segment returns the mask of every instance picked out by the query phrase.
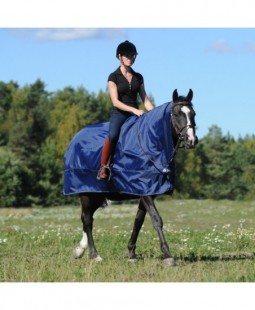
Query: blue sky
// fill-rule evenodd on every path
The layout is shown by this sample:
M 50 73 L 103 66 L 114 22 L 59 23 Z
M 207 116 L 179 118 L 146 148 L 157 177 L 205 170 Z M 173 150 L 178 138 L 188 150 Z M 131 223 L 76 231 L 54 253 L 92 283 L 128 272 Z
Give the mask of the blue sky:
M 0 28 L 0 41 L 1 45 L 0 58 L 0 80 L 7 82 L 11 80 L 17 81 L 20 86 L 33 83 L 38 77 L 45 82 L 47 91 L 55 91 L 66 86 L 83 86 L 90 92 L 96 93 L 100 90 L 106 90 L 108 74 L 118 66 L 118 61 L 115 57 L 116 46 L 125 39 L 129 40 L 135 44 L 139 54 L 133 68 L 143 74 L 147 93 L 154 97 L 156 106 L 171 100 L 172 91 L 177 88 L 180 94 L 186 94 L 190 87 L 194 93 L 193 103 L 197 114 L 197 133 L 200 138 L 208 133 L 208 128 L 214 124 L 219 126 L 224 134 L 230 133 L 235 138 L 242 136 L 254 134 L 254 123 L 255 101 L 254 97 L 255 67 L 255 29 L 243 28 L 144 28 L 137 28 Z
M 119 64 L 115 56 L 116 47 L 122 41 L 129 40 L 136 45 L 139 54 L 133 68 L 143 74 L 147 93 L 153 97 L 157 106 L 171 100 L 172 93 L 175 88 L 184 96 L 191 87 L 194 93 L 193 103 L 196 111 L 197 133 L 199 139 L 207 134 L 211 125 L 219 125 L 224 135 L 229 133 L 236 138 L 254 134 L 255 101 L 254 97 L 255 47 L 255 25 L 253 0 L 178 0 L 150 2 L 150 6 L 135 0 L 124 2 L 94 0 L 85 3 L 81 0 L 28 0 L 24 1 L 9 0 L 1 3 L 0 18 L 0 80 L 6 82 L 14 79 L 21 87 L 32 83 L 39 78 L 45 82 L 47 91 L 55 91 L 66 86 L 78 87 L 83 86 L 90 92 L 96 93 L 100 90 L 106 90 L 108 76 Z

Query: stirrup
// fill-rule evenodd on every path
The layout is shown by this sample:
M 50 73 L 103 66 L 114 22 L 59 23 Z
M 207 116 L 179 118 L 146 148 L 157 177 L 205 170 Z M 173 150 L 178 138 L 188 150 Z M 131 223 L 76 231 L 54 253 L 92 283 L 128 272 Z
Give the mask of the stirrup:
M 105 166 L 100 167 L 100 171 L 99 169 L 97 176 L 97 180 L 108 181 L 110 180 L 111 176 L 111 171 L 110 167 L 105 165 Z M 103 169 L 105 170 L 105 177 L 101 177 L 100 175 Z

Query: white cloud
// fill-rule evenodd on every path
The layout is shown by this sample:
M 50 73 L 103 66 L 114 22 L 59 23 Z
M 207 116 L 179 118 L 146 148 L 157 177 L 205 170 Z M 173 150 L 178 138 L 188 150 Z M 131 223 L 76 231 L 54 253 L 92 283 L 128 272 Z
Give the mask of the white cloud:
M 35 37 L 40 40 L 54 40 L 58 41 L 77 40 L 96 38 L 102 38 L 109 39 L 122 36 L 126 34 L 126 30 L 121 28 L 117 29 L 105 28 L 50 28 L 48 29 L 38 29 L 35 33 Z
M 215 41 L 208 47 L 207 51 L 217 53 L 255 53 L 255 42 L 239 42 L 239 44 L 235 46 L 231 46 L 227 41 L 228 40 L 220 39 L 216 41 Z
M 49 29 L 39 29 L 35 31 L 35 37 L 40 40 L 54 40 L 58 41 L 69 40 L 86 39 L 96 37 L 98 36 L 99 30 L 94 28 L 90 29 L 75 28 L 73 29 L 64 28 L 64 29 L 55 28 L 51 28 Z
M 255 53 L 255 42 L 249 42 L 245 44 L 244 48 L 246 52 L 251 53 Z
M 223 39 L 220 39 L 214 42 L 209 46 L 208 51 L 213 52 L 220 53 L 224 53 L 233 51 L 233 49 L 232 49 L 227 41 Z
M 95 38 L 99 38 L 110 39 L 118 37 L 124 37 L 127 33 L 127 29 L 121 28 L 18 28 L 10 30 L 14 34 L 23 37 L 31 37 L 43 41 L 58 41 L 79 40 L 83 40 Z

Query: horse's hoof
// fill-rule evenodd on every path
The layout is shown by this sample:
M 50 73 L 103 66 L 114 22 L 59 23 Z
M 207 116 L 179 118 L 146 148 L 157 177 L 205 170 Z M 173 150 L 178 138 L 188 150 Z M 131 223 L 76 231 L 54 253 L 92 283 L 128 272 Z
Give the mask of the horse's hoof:
M 176 262 L 175 262 L 174 258 L 167 258 L 163 260 L 163 264 L 166 266 L 168 266 L 172 267 L 176 266 Z
M 103 260 L 99 255 L 93 259 L 95 262 L 101 262 Z
M 81 248 L 83 247 L 78 246 L 74 249 L 73 254 L 74 258 L 77 259 L 81 258 L 84 254 L 85 253 L 85 249 Z
M 130 258 L 129 257 L 128 262 L 132 263 L 136 263 L 138 260 L 138 258 Z

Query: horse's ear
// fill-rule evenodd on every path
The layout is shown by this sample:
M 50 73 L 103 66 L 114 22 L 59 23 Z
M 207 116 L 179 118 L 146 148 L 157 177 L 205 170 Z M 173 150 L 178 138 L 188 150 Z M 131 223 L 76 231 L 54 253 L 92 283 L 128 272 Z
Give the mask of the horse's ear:
M 178 95 L 177 89 L 176 88 L 173 92 L 172 96 L 173 102 L 176 102 L 177 101 L 179 96 Z
M 186 98 L 187 98 L 189 102 L 191 102 L 193 97 L 193 93 L 192 89 L 190 89 L 188 94 Z

